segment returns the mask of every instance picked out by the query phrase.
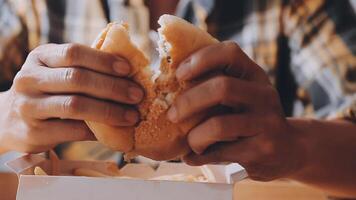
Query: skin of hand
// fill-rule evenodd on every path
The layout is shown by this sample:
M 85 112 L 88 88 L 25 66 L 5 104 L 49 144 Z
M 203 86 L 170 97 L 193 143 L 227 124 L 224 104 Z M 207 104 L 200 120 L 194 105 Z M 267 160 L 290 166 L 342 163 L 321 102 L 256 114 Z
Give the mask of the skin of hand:
M 179 65 L 176 76 L 179 81 L 198 82 L 194 86 L 178 96 L 166 115 L 174 124 L 198 113 L 206 112 L 213 106 L 223 106 L 231 108 L 228 112 L 212 116 L 203 121 L 189 132 L 187 139 L 192 152 L 182 158 L 186 163 L 192 165 L 201 165 L 211 163 L 235 162 L 241 164 L 247 171 L 251 179 L 262 181 L 268 181 L 280 178 L 290 178 L 319 187 L 332 194 L 343 196 L 356 195 L 352 189 L 356 187 L 356 175 L 352 169 L 356 169 L 356 159 L 351 158 L 356 154 L 356 126 L 351 123 L 319 122 L 315 120 L 286 118 L 283 113 L 278 93 L 271 84 L 266 73 L 243 52 L 236 43 L 227 41 L 209 46 L 194 53 Z M 343 132 L 338 140 L 330 138 L 335 137 L 335 129 Z M 337 150 L 332 154 L 328 153 L 328 146 Z M 334 162 L 340 162 L 341 166 L 337 166 Z
M 356 199 L 356 161 L 355 157 L 356 153 L 356 124 L 343 119 L 321 120 L 288 118 L 289 123 L 295 128 L 302 139 L 301 145 L 305 148 L 304 161 L 305 159 L 304 165 L 297 171 L 288 177 L 315 187 L 324 191 L 328 194 L 340 198 Z
M 137 122 L 139 115 L 132 105 L 140 102 L 144 95 L 143 90 L 135 83 L 126 79 L 130 72 L 130 65 L 125 59 L 78 44 L 46 44 L 35 49 L 30 53 L 21 69 L 15 77 L 11 88 L 7 91 L 0 94 L 1 111 L 0 120 L 0 148 L 2 152 L 12 150 L 31 153 L 42 152 L 52 148 L 58 144 L 70 141 L 95 140 L 94 136 L 83 120 L 102 122 L 112 125 L 121 126 L 132 126 Z
M 231 107 L 234 112 L 213 116 L 204 121 L 190 131 L 188 135 L 188 142 L 193 152 L 185 157 L 184 161 L 191 165 L 200 165 L 215 162 L 238 162 L 247 169 L 251 179 L 267 181 L 290 174 L 302 165 L 300 157 L 294 147 L 298 144 L 298 137 L 293 132 L 291 127 L 284 116 L 277 91 L 273 87 L 264 71 L 244 54 L 237 44 L 233 42 L 222 42 L 202 49 L 196 52 L 180 64 L 176 73 L 177 79 L 181 81 L 191 81 L 211 72 L 222 72 L 205 80 L 178 96 L 168 113 L 168 118 L 173 122 L 178 122 L 212 107 L 218 105 Z

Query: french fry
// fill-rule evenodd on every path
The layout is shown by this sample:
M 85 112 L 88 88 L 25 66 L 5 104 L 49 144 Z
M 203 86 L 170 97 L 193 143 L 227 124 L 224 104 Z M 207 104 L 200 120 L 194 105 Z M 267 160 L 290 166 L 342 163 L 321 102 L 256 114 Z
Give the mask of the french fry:
M 96 170 L 91 169 L 87 168 L 78 168 L 73 170 L 73 175 L 78 176 L 96 177 L 112 177 L 110 176 L 109 176 L 103 173 Z
M 47 153 L 49 153 L 49 157 L 51 164 L 51 175 L 54 175 L 55 176 L 60 174 L 60 170 L 59 161 L 60 161 L 56 153 L 52 150 L 51 150 Z
M 212 171 L 208 166 L 204 165 L 200 167 L 199 167 L 202 174 L 200 175 L 181 174 L 177 174 L 160 176 L 151 178 L 150 180 L 163 180 L 178 181 L 197 182 L 216 182 L 216 179 Z
M 175 174 L 171 175 L 166 175 L 155 177 L 154 177 L 148 180 L 159 180 L 174 181 L 178 181 L 195 182 L 207 182 L 206 178 L 202 175 L 198 175 L 182 174 Z
M 48 175 L 41 167 L 37 166 L 34 168 L 34 175 L 39 175 L 42 176 L 40 175 L 44 176 Z
M 199 167 L 202 173 L 209 183 L 210 182 L 216 182 L 216 178 L 213 173 L 211 169 L 207 166 L 205 165 L 203 165 Z
M 208 166 L 200 166 L 201 175 L 181 174 L 177 174 L 160 176 L 151 178 L 148 180 L 163 180 L 176 181 L 199 182 L 216 182 L 216 178 L 211 170 Z M 97 177 L 104 177 L 126 179 L 137 179 L 133 177 L 122 176 L 119 169 L 115 163 L 107 165 L 106 169 L 108 174 L 103 173 L 97 170 L 89 168 L 77 168 L 73 170 L 72 175 L 76 176 Z M 57 155 L 52 149 L 48 153 L 50 164 L 51 175 L 60 175 L 60 160 Z M 34 169 L 34 175 L 47 175 L 49 174 L 37 165 Z
M 120 174 L 121 176 L 120 171 L 116 163 L 109 163 L 107 166 L 106 170 L 109 172 L 111 176 L 120 176 Z

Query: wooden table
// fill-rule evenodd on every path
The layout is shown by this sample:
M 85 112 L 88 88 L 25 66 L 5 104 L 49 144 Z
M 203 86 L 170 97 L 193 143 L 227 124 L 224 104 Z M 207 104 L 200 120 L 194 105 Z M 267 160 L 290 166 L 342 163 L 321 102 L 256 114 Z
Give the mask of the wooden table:
M 276 181 L 265 183 L 256 182 L 248 180 L 244 180 L 235 186 L 235 191 L 234 200 L 293 200 L 326 200 L 325 195 L 319 191 L 312 189 L 297 183 L 286 181 Z M 16 191 L 17 187 L 17 176 L 13 174 L 5 173 L 0 173 L 0 200 L 15 200 Z
M 234 200 L 287 200 L 285 199 L 292 200 L 327 200 L 326 196 L 322 192 L 303 185 L 295 182 L 287 181 L 258 182 L 253 181 L 249 180 L 245 180 L 235 185 L 235 189 Z
M 7 173 L 0 173 L 0 200 L 15 200 L 18 181 L 17 177 L 15 174 Z

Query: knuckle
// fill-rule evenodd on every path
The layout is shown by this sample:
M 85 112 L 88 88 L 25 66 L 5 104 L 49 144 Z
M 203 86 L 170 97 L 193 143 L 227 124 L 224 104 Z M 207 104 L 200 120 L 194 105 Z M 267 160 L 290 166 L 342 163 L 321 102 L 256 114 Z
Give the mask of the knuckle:
M 64 113 L 69 116 L 74 116 L 80 113 L 81 107 L 82 102 L 81 97 L 77 96 L 69 96 L 63 101 L 62 105 L 62 109 L 63 113 Z
M 41 51 L 39 47 L 36 48 L 29 53 L 26 60 L 30 60 L 37 59 L 41 53 Z
M 116 95 L 122 93 L 126 92 L 124 91 L 126 90 L 131 86 L 137 86 L 133 84 L 131 85 L 126 81 L 120 81 L 122 80 L 118 81 L 120 80 L 110 79 L 112 80 L 108 80 L 108 86 L 110 87 L 108 87 L 112 93 L 112 94 Z
M 40 64 L 42 64 L 42 61 L 46 62 L 46 61 L 48 58 L 44 55 L 48 54 L 48 51 L 51 51 L 54 44 L 45 44 L 37 47 L 30 52 L 26 60 L 27 61 L 34 61 Z
M 226 41 L 222 43 L 225 45 L 225 46 L 229 51 L 230 52 L 233 54 L 236 54 L 240 52 L 241 50 L 239 46 L 236 42 L 232 41 Z
M 29 115 L 27 114 L 31 113 L 31 109 L 32 111 L 34 106 L 30 103 L 29 102 L 29 101 L 24 100 L 20 98 L 19 100 L 18 98 L 16 105 L 17 103 L 17 107 L 18 109 L 19 115 L 23 117 Z
M 39 46 L 32 50 L 28 55 L 27 59 L 37 59 L 42 53 L 45 45 L 40 45 L 42 46 Z
M 178 98 L 176 102 L 178 108 L 190 108 L 192 103 L 192 99 L 191 95 L 181 95 L 183 96 L 178 96 Z
M 280 99 L 279 95 L 277 91 L 273 86 L 270 85 L 268 86 L 259 87 L 258 92 L 255 93 L 258 95 L 258 101 L 260 101 L 260 104 L 263 100 L 263 105 L 267 105 L 269 106 L 264 106 L 263 112 L 274 113 L 279 113 L 277 114 L 283 113 L 280 101 Z
M 214 78 L 212 82 L 211 81 L 211 85 L 210 89 L 213 91 L 220 91 L 220 90 L 222 86 L 221 87 L 222 81 L 222 77 L 220 76 L 215 78 Z
M 29 60 L 42 60 L 43 58 L 43 54 L 48 52 L 49 47 L 53 44 L 43 44 L 45 45 L 41 45 L 32 50 L 28 55 L 26 60 L 28 61 Z
M 216 97 L 219 98 L 220 102 L 222 103 L 225 101 L 227 101 L 230 95 L 231 85 L 230 81 L 231 82 L 230 78 L 224 76 L 220 76 L 216 78 L 215 79 L 212 84 L 212 92 L 217 93 Z
M 227 58 L 230 63 L 236 63 L 239 56 L 240 54 L 241 56 L 242 51 L 238 44 L 236 42 L 232 41 L 227 41 L 224 43 L 227 53 L 226 51 L 227 55 Z
M 65 68 L 64 71 L 64 76 L 65 82 L 66 82 L 73 86 L 79 86 L 86 83 L 87 80 L 85 71 L 83 69 L 75 68 Z
M 16 91 L 23 91 L 28 85 L 32 85 L 31 82 L 32 84 L 35 80 L 36 79 L 32 76 L 31 76 L 23 70 L 20 70 L 16 75 L 14 78 L 13 83 L 13 85 Z
M 66 60 L 67 65 L 71 65 L 74 64 L 74 61 L 79 58 L 80 50 L 81 46 L 78 44 L 72 43 L 68 43 L 70 44 L 66 44 L 63 46 L 62 53 L 63 58 Z
M 214 117 L 209 119 L 209 126 L 211 127 L 209 127 L 213 134 L 213 138 L 211 139 L 219 139 L 224 131 L 224 125 L 223 121 L 219 118 L 218 117 Z
M 116 92 L 122 92 L 121 87 L 120 88 L 121 84 L 118 84 L 115 80 L 111 80 L 109 81 L 108 82 L 108 87 L 113 94 L 116 94 Z
M 114 121 L 112 120 L 115 119 L 114 114 L 114 112 L 112 107 L 108 105 L 107 104 L 104 108 L 104 120 L 108 122 Z

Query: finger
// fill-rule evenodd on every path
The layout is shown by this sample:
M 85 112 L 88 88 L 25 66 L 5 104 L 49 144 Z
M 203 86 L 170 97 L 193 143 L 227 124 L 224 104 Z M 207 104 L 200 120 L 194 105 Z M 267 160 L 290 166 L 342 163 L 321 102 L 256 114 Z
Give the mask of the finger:
M 54 147 L 57 145 L 39 145 L 23 144 L 19 144 L 16 149 L 13 149 L 19 152 L 27 153 L 29 154 L 33 154 L 42 153 L 48 151 L 50 149 L 56 148 Z
M 93 134 L 87 126 L 84 121 L 74 120 L 68 120 L 53 119 L 49 120 L 46 120 L 42 122 L 40 133 L 41 131 L 43 134 L 39 136 L 38 140 L 43 140 L 45 137 L 49 144 L 58 144 L 66 142 L 77 141 L 94 140 L 95 138 Z
M 83 45 L 77 44 L 46 44 L 48 45 L 43 45 L 35 49 L 30 55 L 38 58 L 40 62 L 49 67 L 57 68 L 60 67 L 73 67 L 78 66 L 93 70 L 99 72 L 111 75 L 126 76 L 130 73 L 130 66 L 128 62 L 124 59 L 105 52 L 100 51 Z
M 213 146 L 207 150 L 204 154 L 200 155 L 193 152 L 183 157 L 183 161 L 189 165 L 196 166 L 212 163 L 232 162 L 242 164 L 240 165 L 244 166 L 251 160 L 255 159 L 255 152 L 254 154 L 252 143 L 248 141 L 248 138 L 242 140 L 231 142 L 220 143 Z
M 81 68 L 60 68 L 56 69 L 42 68 L 42 76 L 37 78 L 42 81 L 37 81 L 37 88 L 41 91 L 47 93 L 63 93 L 67 94 L 76 93 L 83 94 L 97 98 L 111 100 L 116 102 L 130 104 L 134 104 L 140 102 L 144 95 L 144 93 L 140 87 L 135 83 L 128 80 L 107 75 L 98 73 L 88 70 Z M 35 85 L 30 87 L 36 87 Z
M 26 141 L 19 145 L 18 144 L 17 150 L 22 152 L 37 153 L 43 152 L 53 148 L 57 145 L 61 143 L 72 141 L 95 140 L 95 137 L 83 121 L 71 120 L 64 120 L 52 119 L 50 120 L 37 120 L 36 125 L 33 130 L 27 133 Z
M 269 83 L 269 81 L 263 70 L 247 56 L 235 42 L 227 41 L 208 46 L 198 51 L 193 54 L 180 64 L 177 70 L 176 75 L 178 79 L 183 81 L 190 80 L 194 79 L 207 72 L 217 70 L 223 70 L 227 74 L 238 78 L 242 78 L 246 80 L 253 80 L 258 82 Z
M 33 103 L 32 108 L 30 114 L 34 117 L 38 119 L 46 119 L 57 118 L 66 119 L 85 120 L 99 122 L 108 124 L 112 125 L 123 126 L 130 126 L 134 125 L 137 121 L 139 116 L 137 111 L 127 107 L 117 104 L 110 102 L 95 99 L 83 96 L 77 95 L 57 95 L 55 96 L 47 96 L 40 99 Z
M 218 76 L 202 83 L 188 90 L 179 96 L 178 96 L 168 112 L 168 118 L 173 122 L 178 122 L 187 118 L 192 115 L 215 105 L 219 105 L 219 104 L 236 108 L 247 107 L 257 109 L 264 105 L 265 101 L 264 99 L 268 94 L 265 87 L 259 84 L 225 76 Z
M 257 135 L 259 130 L 256 126 L 257 119 L 252 116 L 244 115 L 233 114 L 231 115 L 225 115 L 212 117 L 191 130 L 188 135 L 187 139 L 190 146 L 193 151 L 197 154 L 201 154 L 211 145 L 219 142 L 234 141 L 241 137 L 244 137 Z

